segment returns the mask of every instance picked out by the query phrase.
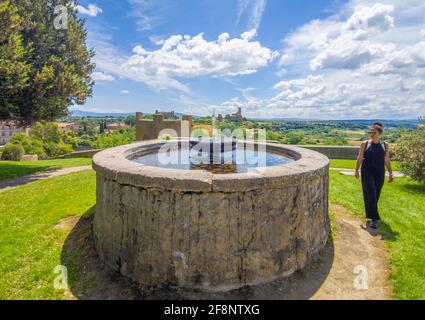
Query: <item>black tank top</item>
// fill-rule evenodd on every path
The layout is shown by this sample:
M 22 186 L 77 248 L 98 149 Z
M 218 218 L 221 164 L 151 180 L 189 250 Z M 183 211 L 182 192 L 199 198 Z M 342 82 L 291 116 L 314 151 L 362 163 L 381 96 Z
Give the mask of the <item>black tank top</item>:
M 367 169 L 378 170 L 385 170 L 385 164 L 386 144 L 383 142 L 377 144 L 368 142 L 367 142 L 365 151 L 364 156 L 363 168 Z

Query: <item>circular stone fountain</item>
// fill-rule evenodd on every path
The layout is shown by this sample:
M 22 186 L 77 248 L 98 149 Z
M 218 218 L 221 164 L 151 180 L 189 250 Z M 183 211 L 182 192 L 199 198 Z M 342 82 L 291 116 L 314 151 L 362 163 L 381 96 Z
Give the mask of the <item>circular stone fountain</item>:
M 156 155 L 165 142 L 147 141 L 102 151 L 94 157 L 93 166 L 97 173 L 97 203 L 94 225 L 95 246 L 100 257 L 107 265 L 140 284 L 146 286 L 169 284 L 189 288 L 222 291 L 269 282 L 279 278 L 287 277 L 314 261 L 327 242 L 330 227 L 328 215 L 329 160 L 321 154 L 301 148 L 271 144 L 264 144 L 268 157 L 264 167 L 240 170 L 237 165 L 225 173 L 200 167 L 161 166 L 154 161 L 144 163 L 143 159 Z M 178 147 L 177 152 L 185 153 L 179 142 L 175 142 Z

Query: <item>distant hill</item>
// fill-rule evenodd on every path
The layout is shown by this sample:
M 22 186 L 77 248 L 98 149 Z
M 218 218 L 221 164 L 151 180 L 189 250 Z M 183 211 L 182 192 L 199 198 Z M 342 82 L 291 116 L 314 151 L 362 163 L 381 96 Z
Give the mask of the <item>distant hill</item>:
M 82 117 L 92 117 L 103 118 L 107 117 L 116 118 L 124 118 L 130 115 L 134 115 L 136 113 L 101 113 L 93 112 L 78 110 L 72 110 L 70 114 L 71 116 Z
M 322 122 L 351 123 L 363 125 L 367 126 L 376 121 L 383 121 L 387 127 L 414 127 L 419 124 L 419 120 L 415 119 L 399 120 L 385 120 L 363 119 L 349 120 L 351 119 L 343 120 L 331 120 L 311 119 L 289 118 L 271 118 L 267 119 L 249 118 L 249 120 L 261 122 Z M 101 113 L 78 110 L 71 111 L 71 116 L 80 117 L 107 118 L 126 118 L 124 117 L 135 115 L 135 112 L 129 113 Z M 180 118 L 185 114 L 176 112 L 175 114 Z M 193 118 L 197 119 L 201 116 L 193 115 Z
M 317 122 L 324 123 L 328 122 L 337 123 L 347 123 L 363 125 L 367 126 L 371 125 L 374 121 L 380 121 L 384 123 L 386 127 L 397 127 L 401 126 L 406 127 L 416 127 L 419 123 L 419 119 L 392 120 L 394 119 L 387 120 L 377 119 L 358 119 L 352 120 L 348 119 L 344 120 L 329 120 L 313 119 L 281 118 L 259 119 L 250 118 L 250 120 L 261 122 Z
M 135 115 L 135 112 L 129 113 L 101 113 L 93 112 L 78 110 L 73 110 L 70 115 L 72 116 L 79 117 L 84 117 L 103 118 L 107 118 L 105 117 L 112 118 L 126 118 L 127 116 L 131 116 Z M 176 112 L 175 115 L 180 118 L 185 114 Z M 199 116 L 192 116 L 195 118 L 199 118 Z

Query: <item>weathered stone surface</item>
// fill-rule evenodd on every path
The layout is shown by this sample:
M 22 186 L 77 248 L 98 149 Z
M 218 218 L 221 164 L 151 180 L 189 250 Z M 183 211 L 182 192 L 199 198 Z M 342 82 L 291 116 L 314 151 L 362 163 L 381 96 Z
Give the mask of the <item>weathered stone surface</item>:
M 312 151 L 286 146 L 272 146 L 299 155 L 299 160 L 289 165 L 269 168 L 257 175 L 240 174 L 222 175 L 181 170 L 169 170 L 164 174 L 164 169 L 145 167 L 127 160 L 132 151 L 154 144 L 150 142 L 108 150 L 97 154 L 94 159 L 94 167 L 97 172 L 97 208 L 94 223 L 94 231 L 96 247 L 101 259 L 114 269 L 143 285 L 152 286 L 168 283 L 185 287 L 212 290 L 225 290 L 267 282 L 282 277 L 286 277 L 303 268 L 313 260 L 326 243 L 329 231 L 328 204 L 328 159 Z

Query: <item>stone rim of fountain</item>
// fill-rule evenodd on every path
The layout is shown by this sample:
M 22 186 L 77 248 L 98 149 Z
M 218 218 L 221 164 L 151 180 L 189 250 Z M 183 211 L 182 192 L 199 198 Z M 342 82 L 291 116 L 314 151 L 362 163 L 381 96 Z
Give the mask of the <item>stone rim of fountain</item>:
M 328 213 L 329 159 L 316 152 L 292 146 L 267 144 L 267 151 L 281 152 L 293 157 L 296 161 L 281 165 L 264 168 L 259 172 L 219 174 L 206 171 L 171 169 L 146 166 L 133 161 L 133 158 L 158 149 L 167 142 L 152 140 L 105 150 L 94 157 L 93 166 L 97 173 L 97 203 L 93 226 L 93 233 L 96 250 L 101 260 L 111 268 L 142 286 L 153 287 L 168 284 L 186 288 L 210 291 L 226 291 L 240 288 L 247 285 L 257 285 L 288 277 L 317 259 L 329 240 L 330 224 Z
M 129 184 L 134 186 L 159 188 L 187 192 L 235 192 L 252 190 L 264 187 L 272 187 L 297 181 L 302 175 L 306 178 L 321 170 L 328 170 L 330 161 L 327 157 L 316 152 L 296 146 L 265 143 L 267 150 L 286 154 L 295 160 L 286 164 L 262 168 L 261 172 L 218 174 L 200 170 L 188 170 L 154 167 L 140 164 L 132 161 L 133 158 L 158 149 L 168 141 L 150 140 L 108 149 L 95 155 L 93 159 L 93 167 L 97 173 L 121 184 Z M 243 142 L 249 144 L 254 142 Z

